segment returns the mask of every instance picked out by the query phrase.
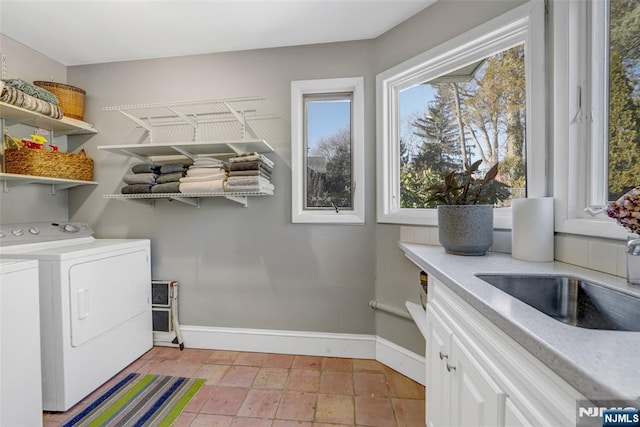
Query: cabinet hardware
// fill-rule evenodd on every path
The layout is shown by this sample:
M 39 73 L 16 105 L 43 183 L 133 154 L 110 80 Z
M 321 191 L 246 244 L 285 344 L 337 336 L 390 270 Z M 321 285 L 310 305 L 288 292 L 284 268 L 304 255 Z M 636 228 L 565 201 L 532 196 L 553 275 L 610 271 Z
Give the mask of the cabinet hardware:
M 444 354 L 440 351 L 439 354 L 440 360 L 442 360 L 446 358 L 447 359 L 448 359 L 448 355 Z
M 455 371 L 456 369 L 456 367 L 452 365 L 451 365 L 448 363 L 446 363 L 446 367 L 448 372 Z

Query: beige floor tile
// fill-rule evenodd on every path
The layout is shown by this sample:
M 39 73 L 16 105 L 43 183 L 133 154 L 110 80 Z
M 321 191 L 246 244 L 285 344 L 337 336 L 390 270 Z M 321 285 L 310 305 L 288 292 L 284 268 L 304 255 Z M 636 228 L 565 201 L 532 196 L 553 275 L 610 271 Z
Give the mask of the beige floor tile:
M 292 391 L 313 392 L 317 392 L 319 389 L 320 371 L 308 370 L 290 369 L 289 376 L 285 388 L 287 390 Z
M 205 402 L 200 411 L 202 413 L 221 415 L 236 415 L 244 400 L 248 392 L 248 389 L 243 387 L 230 387 L 216 386 L 209 399 Z
M 216 415 L 198 414 L 195 418 L 190 425 L 190 427 L 229 427 L 233 421 L 232 417 Z
M 200 378 L 206 379 L 206 385 L 217 385 L 227 373 L 231 367 L 231 365 L 224 365 L 204 364 L 203 363 L 195 374 L 195 377 Z
M 341 394 L 350 395 L 354 394 L 353 376 L 352 372 L 342 371 L 323 371 L 321 375 L 319 392 L 325 394 Z
M 255 367 L 245 366 L 237 366 L 233 365 L 225 375 L 219 382 L 220 385 L 229 386 L 250 387 L 254 380 L 260 368 Z
M 356 396 L 355 403 L 356 424 L 360 426 L 391 427 L 395 427 L 396 425 L 393 408 L 389 399 L 385 398 Z
M 293 360 L 292 367 L 294 369 L 319 370 L 322 368 L 322 357 L 318 356 L 308 356 L 296 355 Z
M 385 375 L 380 373 L 358 372 L 354 372 L 353 376 L 354 378 L 354 390 L 356 395 L 372 397 L 385 397 L 389 396 L 389 390 L 387 384 L 387 379 Z
M 242 405 L 237 414 L 239 416 L 257 418 L 268 418 L 273 419 L 277 410 L 281 398 L 282 392 L 278 390 L 271 390 L 251 389 L 248 393 Z
M 425 401 L 417 399 L 392 399 L 392 404 L 396 415 L 398 427 L 412 427 L 424 423 L 425 417 Z
M 319 394 L 318 397 L 315 421 L 324 423 L 353 424 L 354 422 L 354 401 L 352 396 L 329 395 Z
M 293 355 L 281 354 L 267 354 L 263 361 L 262 367 L 291 368 L 294 357 Z
M 276 418 L 280 419 L 304 421 L 313 421 L 315 413 L 317 394 L 313 393 L 295 392 L 287 391 L 282 394 L 282 398 L 276 414 Z
M 234 361 L 234 365 L 239 365 L 254 366 L 258 367 L 262 366 L 263 361 L 266 356 L 266 353 L 248 352 L 241 352 Z
M 260 368 L 255 378 L 252 386 L 253 388 L 276 389 L 283 389 L 286 383 L 289 373 L 289 369 L 279 368 Z
M 323 362 L 322 370 L 327 370 L 348 371 L 353 371 L 353 360 L 345 358 L 336 358 L 324 357 Z

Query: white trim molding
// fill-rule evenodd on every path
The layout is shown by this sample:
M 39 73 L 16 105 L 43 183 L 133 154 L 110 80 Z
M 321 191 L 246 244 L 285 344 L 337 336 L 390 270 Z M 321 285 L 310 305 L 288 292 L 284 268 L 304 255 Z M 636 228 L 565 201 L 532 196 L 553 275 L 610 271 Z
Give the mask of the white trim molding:
M 292 144 L 291 148 L 292 156 L 291 166 L 292 172 L 292 223 L 332 223 L 365 224 L 365 188 L 364 165 L 364 77 L 354 77 L 352 78 L 342 78 L 295 81 L 291 81 L 291 104 Z M 305 209 L 306 192 L 305 188 L 306 176 L 305 163 L 305 111 L 304 96 L 312 94 L 330 94 L 333 93 L 352 93 L 351 140 L 352 197 L 353 203 L 352 209 L 337 209 L 315 210 Z
M 421 384 L 425 385 L 425 358 L 376 335 L 339 333 L 329 333 L 298 331 L 196 326 L 190 325 L 180 325 L 186 348 L 191 348 L 274 353 L 331 357 L 341 357 L 376 360 Z

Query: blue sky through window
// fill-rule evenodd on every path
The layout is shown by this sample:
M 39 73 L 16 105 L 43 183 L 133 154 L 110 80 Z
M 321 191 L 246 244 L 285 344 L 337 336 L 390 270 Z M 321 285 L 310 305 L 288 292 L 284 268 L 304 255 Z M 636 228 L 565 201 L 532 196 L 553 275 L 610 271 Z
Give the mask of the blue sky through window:
M 349 100 L 320 100 L 316 101 L 307 101 L 307 139 L 308 149 L 311 154 L 321 140 L 329 137 L 344 129 L 350 129 L 351 115 L 351 104 Z

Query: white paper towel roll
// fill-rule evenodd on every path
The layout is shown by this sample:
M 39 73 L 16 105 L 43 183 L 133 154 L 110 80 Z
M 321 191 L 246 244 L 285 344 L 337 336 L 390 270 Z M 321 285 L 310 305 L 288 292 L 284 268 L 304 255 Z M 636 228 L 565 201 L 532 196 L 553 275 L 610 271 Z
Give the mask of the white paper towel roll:
M 512 210 L 512 257 L 522 260 L 537 262 L 548 262 L 554 260 L 554 201 L 552 197 L 535 198 L 515 199 L 511 202 Z

